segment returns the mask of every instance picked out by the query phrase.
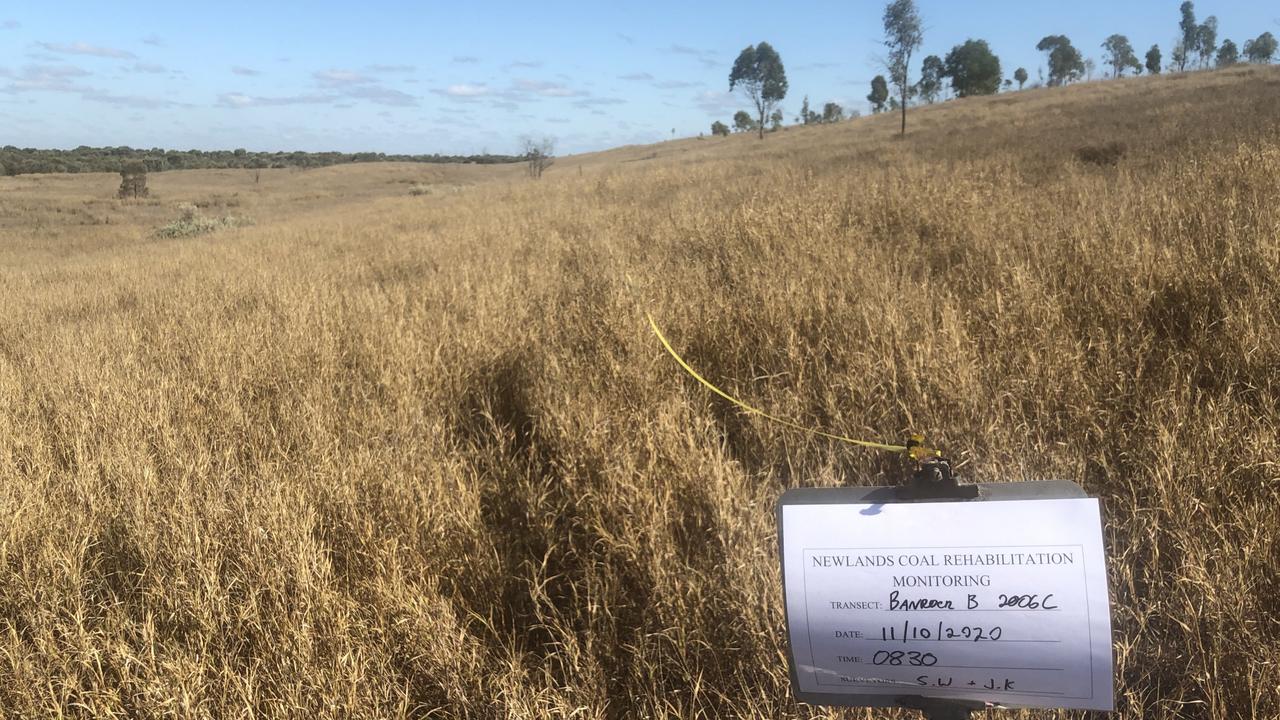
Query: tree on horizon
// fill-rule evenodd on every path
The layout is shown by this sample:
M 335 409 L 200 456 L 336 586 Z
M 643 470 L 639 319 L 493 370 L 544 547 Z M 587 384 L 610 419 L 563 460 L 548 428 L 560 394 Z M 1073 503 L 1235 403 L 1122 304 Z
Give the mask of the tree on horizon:
M 907 109 L 910 95 L 914 88 L 909 81 L 909 65 L 912 54 L 921 46 L 923 38 L 921 18 L 913 0 L 891 0 L 885 8 L 883 19 L 885 34 L 884 44 L 889 50 L 887 66 L 890 76 L 890 80 L 898 92 L 901 120 L 900 134 L 905 135 Z
M 1227 67 L 1237 64 L 1240 59 L 1239 49 L 1233 41 L 1229 39 L 1224 39 L 1218 50 L 1216 57 L 1216 64 L 1218 68 Z
M 1080 53 L 1071 43 L 1070 39 L 1064 35 L 1051 35 L 1043 37 L 1036 46 L 1037 50 L 1048 53 L 1049 73 L 1048 85 L 1053 86 L 1062 86 L 1079 79 L 1086 71 L 1086 64 Z
M 1244 55 L 1251 63 L 1269 64 L 1277 51 L 1277 40 L 1270 31 L 1263 33 L 1253 40 L 1246 41 L 1244 48 Z
M 730 91 L 737 89 L 744 93 L 751 101 L 757 111 L 759 138 L 763 139 L 766 119 L 787 93 L 788 85 L 783 64 L 779 55 L 768 43 L 763 41 L 755 46 L 748 46 L 742 50 L 735 62 L 729 77 L 729 85 Z
M 1145 66 L 1148 73 L 1152 75 L 1160 74 L 1161 70 L 1162 56 L 1158 45 L 1153 44 L 1147 52 L 1145 56 Z
M 1118 78 L 1123 76 L 1125 69 L 1131 68 L 1140 73 L 1143 67 L 1139 62 L 1127 37 L 1120 34 L 1112 34 L 1100 45 L 1104 49 L 1107 64 L 1111 66 L 1113 77 Z
M 1175 42 L 1171 55 L 1171 61 L 1169 67 L 1170 70 L 1184 71 L 1188 58 L 1188 53 L 1185 44 L 1181 39 Z
M 1206 68 L 1214 58 L 1217 48 L 1218 22 L 1216 16 L 1210 16 L 1197 28 L 1195 48 L 1202 68 Z
M 889 98 L 888 85 L 883 75 L 876 75 L 871 82 L 871 91 L 866 98 L 872 105 L 873 114 L 878 114 L 886 109 L 886 102 Z
M 1196 21 L 1193 2 L 1186 0 L 1180 6 L 1181 18 L 1179 24 L 1181 33 L 1180 46 L 1175 46 L 1173 57 L 1173 62 L 1177 67 L 1179 72 L 1183 72 L 1189 59 L 1189 54 L 1198 47 L 1199 37 L 1199 26 Z
M 954 91 L 962 98 L 972 96 L 997 94 L 1002 78 L 1001 66 L 998 57 L 994 55 L 986 41 L 970 39 L 961 45 L 955 46 L 947 55 L 944 63 Z
M 925 57 L 922 63 L 921 76 L 917 84 L 917 93 L 928 104 L 934 103 L 943 88 L 943 80 L 945 76 L 945 66 L 941 58 L 936 55 L 930 55 Z

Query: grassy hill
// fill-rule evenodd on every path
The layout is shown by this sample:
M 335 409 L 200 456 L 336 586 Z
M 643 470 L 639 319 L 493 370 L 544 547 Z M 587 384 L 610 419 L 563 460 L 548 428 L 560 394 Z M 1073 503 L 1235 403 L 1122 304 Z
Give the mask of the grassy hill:
M 115 201 L 115 175 L 0 177 L 0 708 L 16 717 L 863 717 L 794 704 L 788 688 L 773 503 L 787 486 L 896 483 L 903 471 L 895 458 L 841 446 L 739 414 L 680 373 L 647 330 L 646 311 L 706 376 L 771 412 L 849 435 L 894 441 L 919 430 L 950 452 L 970 481 L 1071 478 L 1102 499 L 1110 558 L 1119 717 L 1272 717 L 1280 715 L 1280 470 L 1280 69 L 1248 67 L 1209 73 L 1126 80 L 955 101 L 913 111 L 905 140 L 888 116 L 751 137 L 689 139 L 560 159 L 540 182 L 512 167 L 365 165 L 303 171 L 178 171 L 151 177 L 151 201 Z M 254 224 L 180 240 L 156 237 L 183 201 Z

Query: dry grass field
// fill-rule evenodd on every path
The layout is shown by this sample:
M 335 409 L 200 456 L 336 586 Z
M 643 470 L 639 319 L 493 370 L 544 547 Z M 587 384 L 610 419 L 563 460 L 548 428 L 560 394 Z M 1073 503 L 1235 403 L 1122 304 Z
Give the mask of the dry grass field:
M 151 175 L 152 201 L 116 201 L 114 175 L 0 177 L 0 716 L 15 717 L 579 718 L 866 717 L 868 712 L 798 706 L 789 695 L 773 503 L 787 486 L 895 483 L 897 459 L 808 437 L 734 411 L 681 373 L 646 328 L 647 310 L 696 368 L 748 401 L 808 424 L 889 442 L 919 430 L 948 451 L 970 481 L 1070 478 L 1103 500 L 1114 615 L 1118 718 L 1280 718 L 1280 69 L 1250 67 L 1195 75 L 1126 80 L 952 102 L 915 111 L 904 141 L 888 116 L 751 137 L 693 139 L 562 159 L 538 182 L 516 167 L 367 165 L 298 172 L 196 171 Z M 182 201 L 254 224 L 185 239 L 156 238 Z M 1124 143 L 1115 165 L 1080 161 L 1077 150 Z

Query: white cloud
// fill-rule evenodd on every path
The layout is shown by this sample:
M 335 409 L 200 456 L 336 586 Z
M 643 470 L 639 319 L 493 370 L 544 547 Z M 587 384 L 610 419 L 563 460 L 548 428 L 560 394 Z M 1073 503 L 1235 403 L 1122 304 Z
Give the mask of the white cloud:
M 386 74 L 397 73 L 411 73 L 417 70 L 416 66 L 399 64 L 373 64 L 366 68 L 369 72 Z
M 102 89 L 80 84 L 76 80 L 91 75 L 86 70 L 70 65 L 26 65 L 16 73 L 0 68 L 0 76 L 9 79 L 8 85 L 0 87 L 0 93 L 14 94 L 32 92 L 51 92 L 77 94 L 86 101 L 125 106 L 140 109 L 149 109 L 178 106 L 182 104 L 166 99 L 132 95 L 119 95 Z
M 474 122 L 470 117 L 464 114 L 458 113 L 451 115 L 441 115 L 434 118 L 433 122 L 439 125 L 448 125 L 460 127 L 472 127 Z
M 442 93 L 448 96 L 459 98 L 464 98 L 479 97 L 492 94 L 491 89 L 482 84 L 459 83 L 447 87 Z
M 590 97 L 578 100 L 573 103 L 575 107 L 584 108 L 625 104 L 626 100 L 620 98 L 610 97 Z
M 343 91 L 343 95 L 353 98 L 368 100 L 376 104 L 403 107 L 418 105 L 417 99 L 401 91 L 376 85 L 361 85 L 348 88 Z
M 327 87 L 336 87 L 354 85 L 373 82 L 373 79 L 355 71 L 331 69 L 314 73 L 313 75 L 320 84 Z
M 219 105 L 238 108 L 254 106 L 254 98 L 240 93 L 224 93 L 219 96 Z
M 694 97 L 695 104 L 709 115 L 717 115 L 738 109 L 741 103 L 731 92 L 703 91 Z
M 133 53 L 118 49 L 93 45 L 81 42 L 69 43 L 70 44 L 41 42 L 37 45 L 51 52 L 62 54 L 82 55 L 118 59 L 135 59 L 136 57 Z
M 80 94 L 83 99 L 90 101 L 141 109 L 153 109 L 178 106 L 180 104 L 169 100 L 141 96 L 125 95 L 118 95 L 101 91 L 91 91 Z
M 258 76 L 262 74 L 261 72 L 255 69 L 237 65 L 233 65 L 231 68 L 231 73 L 242 76 Z
M 519 92 L 527 92 L 546 97 L 575 97 L 584 93 L 571 89 L 563 84 L 523 79 L 517 79 L 514 84 L 514 89 Z
M 674 44 L 663 50 L 669 53 L 687 55 L 696 58 L 698 62 L 705 67 L 712 68 L 720 64 L 715 51 L 711 50 L 702 50 L 688 46 L 678 44 Z
M 4 92 L 13 93 L 35 91 L 62 92 L 83 92 L 89 89 L 75 84 L 72 79 L 88 76 L 90 73 L 78 67 L 68 65 L 26 65 L 17 73 L 5 71 L 3 75 L 11 79 L 10 84 L 3 88 Z
M 232 92 L 219 95 L 217 104 L 222 107 L 241 108 L 279 106 L 313 104 L 324 104 L 332 102 L 337 99 L 331 95 L 301 95 L 268 97 L 250 96 L 242 93 Z
M 161 65 L 153 63 L 148 63 L 138 62 L 125 69 L 131 72 L 137 73 L 160 74 L 168 72 L 168 69 Z

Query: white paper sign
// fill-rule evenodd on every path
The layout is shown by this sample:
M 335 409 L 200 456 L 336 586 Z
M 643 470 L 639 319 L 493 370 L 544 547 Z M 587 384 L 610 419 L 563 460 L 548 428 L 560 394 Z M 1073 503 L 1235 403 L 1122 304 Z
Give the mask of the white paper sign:
M 895 504 L 799 504 L 782 506 L 783 551 L 788 625 L 799 690 L 810 693 L 911 695 L 984 701 L 1011 707 L 1052 707 L 1111 710 L 1113 706 L 1111 630 L 1099 508 L 1096 498 Z

